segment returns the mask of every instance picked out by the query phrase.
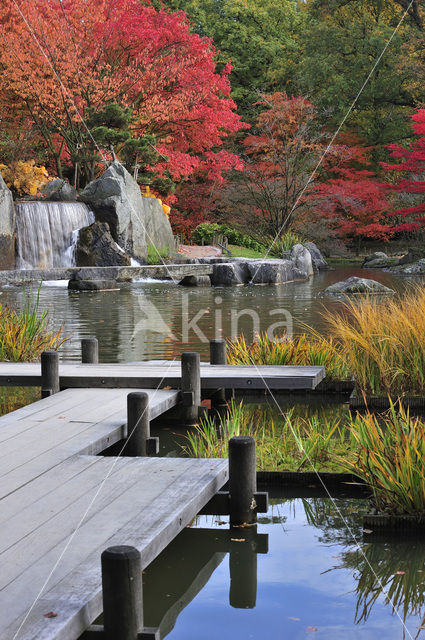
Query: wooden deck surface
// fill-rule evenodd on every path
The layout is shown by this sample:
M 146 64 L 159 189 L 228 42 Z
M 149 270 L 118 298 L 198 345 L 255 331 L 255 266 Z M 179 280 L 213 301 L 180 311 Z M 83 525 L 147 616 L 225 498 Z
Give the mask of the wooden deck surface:
M 59 368 L 61 387 L 97 387 L 112 388 L 118 386 L 148 388 L 167 387 L 178 388 L 180 384 L 180 361 L 151 361 L 146 363 L 104 364 L 88 364 L 61 362 Z M 314 389 L 325 376 L 325 369 L 321 366 L 256 366 L 234 365 L 211 365 L 207 363 L 201 363 L 201 386 L 206 389 L 222 387 L 240 389 Z M 41 385 L 40 363 L 0 363 L 0 385 Z
M 196 460 L 192 459 L 103 457 L 94 455 L 126 435 L 126 397 L 129 389 L 69 389 L 0 418 L 0 640 L 76 640 L 101 611 L 100 553 L 112 544 L 130 544 L 141 550 L 143 567 L 149 564 L 227 481 L 227 460 Z M 150 416 L 155 417 L 178 402 L 179 392 L 175 390 L 150 391 Z M 51 610 L 58 615 L 50 619 L 43 616 Z

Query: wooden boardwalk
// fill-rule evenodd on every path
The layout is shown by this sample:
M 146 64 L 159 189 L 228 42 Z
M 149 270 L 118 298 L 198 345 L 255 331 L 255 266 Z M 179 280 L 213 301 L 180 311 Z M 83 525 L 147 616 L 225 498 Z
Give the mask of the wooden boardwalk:
M 88 364 L 61 362 L 59 368 L 61 388 L 94 387 L 114 388 L 119 386 L 131 388 L 153 388 L 162 387 L 180 388 L 181 371 L 179 361 L 164 361 L 157 362 L 114 364 Z M 325 376 L 325 369 L 321 366 L 256 366 L 234 365 L 211 365 L 207 363 L 201 363 L 201 387 L 205 389 L 214 389 L 222 387 L 237 389 L 314 389 Z M 0 385 L 15 386 L 39 386 L 41 382 L 40 363 L 0 363 Z
M 133 545 L 141 552 L 143 566 L 149 564 L 223 486 L 228 476 L 227 460 L 200 460 L 190 459 L 103 457 L 94 455 L 126 435 L 126 397 L 128 389 L 69 389 L 0 418 L 0 640 L 30 640 L 77 639 L 102 610 L 100 554 L 107 546 L 123 544 Z M 179 392 L 174 390 L 150 391 L 150 417 L 155 417 L 178 402 Z M 48 619 L 43 615 L 53 611 L 57 615 Z

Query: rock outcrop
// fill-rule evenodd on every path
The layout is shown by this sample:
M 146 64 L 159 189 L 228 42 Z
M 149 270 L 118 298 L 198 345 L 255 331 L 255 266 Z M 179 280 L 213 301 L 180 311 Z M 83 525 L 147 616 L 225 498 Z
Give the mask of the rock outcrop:
M 182 286 L 190 287 L 211 286 L 211 281 L 210 276 L 204 275 L 196 276 L 198 275 L 186 275 L 178 284 Z
M 377 252 L 365 257 L 362 264 L 362 268 L 386 268 L 398 264 L 398 259 L 389 257 L 383 252 Z
M 314 273 L 312 257 L 311 253 L 308 248 L 300 244 L 296 244 L 292 247 L 290 255 L 290 259 L 298 270 L 304 273 L 309 277 L 313 275 Z
M 72 202 L 77 200 L 77 191 L 66 181 L 62 179 L 54 179 L 46 184 L 43 188 L 41 192 L 45 195 L 45 199 L 49 201 L 70 201 Z
M 372 294 L 393 294 L 395 291 L 374 280 L 363 278 L 351 277 L 346 280 L 331 285 L 324 290 L 324 295 L 337 295 Z
M 313 265 L 314 272 L 318 272 L 324 270 L 328 270 L 329 267 L 326 261 L 318 247 L 312 242 L 305 242 L 303 246 L 308 250 L 311 256 Z
M 170 249 L 174 247 L 174 239 L 169 221 L 158 201 L 153 198 L 143 198 L 138 184 L 123 166 L 115 160 L 109 167 L 102 176 L 90 183 L 80 195 L 80 199 L 89 205 L 93 211 L 97 221 L 108 223 L 113 238 L 121 247 L 126 252 L 137 260 L 143 260 L 147 259 L 148 245 L 153 245 L 159 250 Z
M 425 276 L 425 259 L 421 259 L 416 262 L 404 264 L 400 264 L 396 266 L 391 267 L 388 271 L 393 274 L 397 275 L 414 276 Z
M 130 266 L 131 262 L 130 256 L 124 252 L 118 244 L 114 240 L 110 232 L 109 225 L 104 222 L 94 222 L 93 224 L 80 230 L 76 247 L 75 257 L 77 266 L 84 267 L 125 266 Z
M 11 191 L 9 190 L 0 173 L 0 270 L 13 269 L 15 266 L 15 210 Z
M 409 249 L 406 255 L 399 259 L 398 263 L 399 265 L 412 264 L 420 260 L 425 258 L 425 248 L 416 247 Z

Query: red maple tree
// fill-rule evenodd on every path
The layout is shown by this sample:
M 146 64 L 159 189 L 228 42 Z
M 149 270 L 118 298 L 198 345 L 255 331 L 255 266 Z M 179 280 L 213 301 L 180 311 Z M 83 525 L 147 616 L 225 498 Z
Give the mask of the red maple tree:
M 112 102 L 132 110 L 131 128 L 135 138 L 153 134 L 161 160 L 155 169 L 159 175 L 167 175 L 175 181 L 188 179 L 195 171 L 208 171 L 212 155 L 219 153 L 213 169 L 219 173 L 238 159 L 229 153 L 224 159 L 219 150 L 226 136 L 238 131 L 244 124 L 235 112 L 236 104 L 230 99 L 229 64 L 218 74 L 215 67 L 215 50 L 210 40 L 190 33 L 188 20 L 183 12 L 171 13 L 136 0 L 3 0 L 0 7 L 0 67 L 2 71 L 1 103 L 12 114 L 16 108 L 24 109 L 39 132 L 60 173 L 64 157 L 85 159 L 86 147 L 94 144 L 84 124 L 90 114 Z
M 415 194 L 419 196 L 425 193 L 425 180 L 421 179 L 425 170 L 425 109 L 419 109 L 415 114 L 411 116 L 413 123 L 412 127 L 415 134 L 419 137 L 410 144 L 407 148 L 394 144 L 388 147 L 392 157 L 398 159 L 398 163 L 382 163 L 382 166 L 389 171 L 407 173 L 408 177 L 401 179 L 397 184 L 388 186 L 394 191 L 401 193 L 406 193 Z M 425 225 L 425 200 L 411 206 L 398 209 L 392 212 L 392 216 L 399 216 L 409 219 L 404 222 L 397 224 L 393 227 L 394 231 L 416 231 Z

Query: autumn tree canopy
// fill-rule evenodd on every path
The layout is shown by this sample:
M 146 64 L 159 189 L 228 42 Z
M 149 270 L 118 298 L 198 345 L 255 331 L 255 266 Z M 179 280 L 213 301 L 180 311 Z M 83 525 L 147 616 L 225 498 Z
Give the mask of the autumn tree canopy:
M 134 138 L 139 139 L 149 136 L 146 148 L 155 147 L 154 161 L 157 175 L 176 180 L 186 180 L 193 172 L 211 164 L 210 156 L 218 151 L 227 168 L 238 161 L 234 154 L 221 149 L 224 138 L 242 127 L 241 119 L 235 112 L 236 105 L 230 98 L 229 65 L 216 73 L 214 46 L 210 40 L 191 33 L 184 12 L 171 13 L 134 0 L 4 0 L 0 7 L 0 67 L 2 71 L 1 104 L 0 113 L 17 122 L 26 117 L 41 135 L 50 157 L 54 158 L 60 176 L 68 163 L 82 165 L 82 178 L 84 182 L 93 176 L 96 165 L 108 151 L 102 139 L 100 145 L 84 124 L 109 104 L 114 104 L 126 112 L 128 120 L 125 124 Z M 98 122 L 95 126 L 113 130 L 113 122 Z M 135 153 L 134 162 L 140 161 Z

